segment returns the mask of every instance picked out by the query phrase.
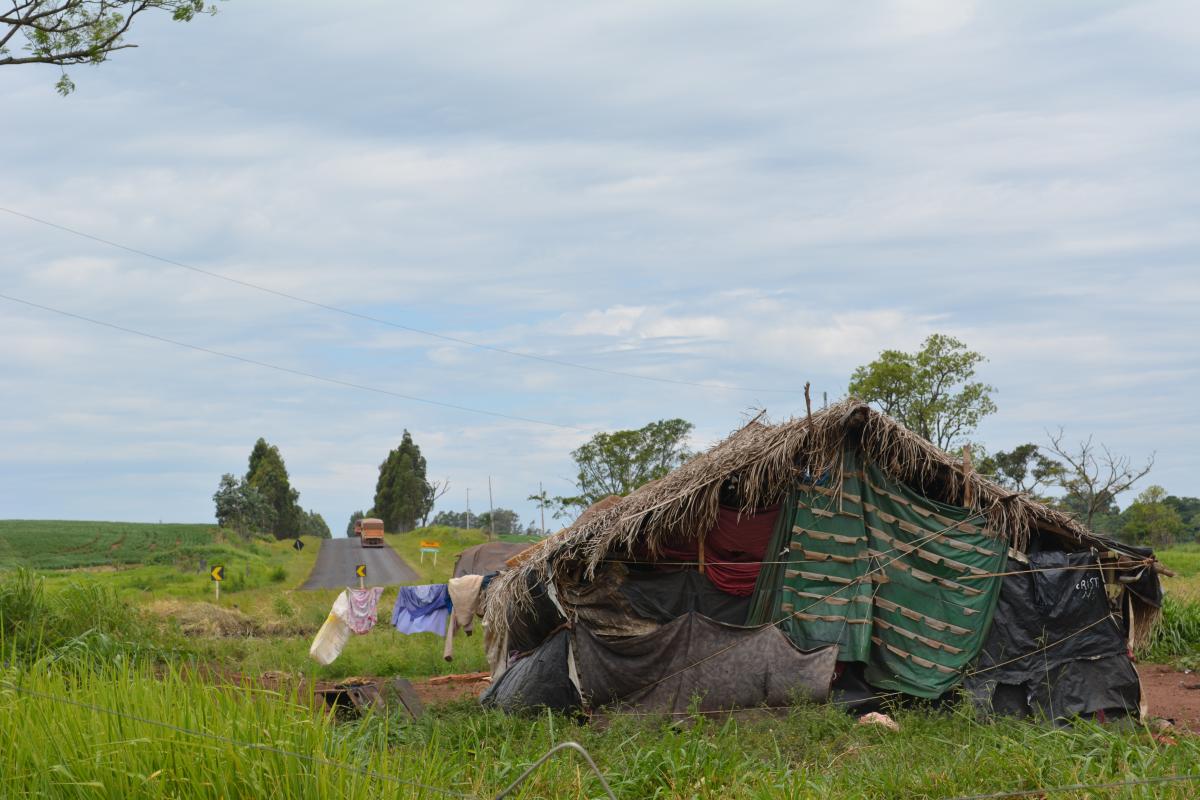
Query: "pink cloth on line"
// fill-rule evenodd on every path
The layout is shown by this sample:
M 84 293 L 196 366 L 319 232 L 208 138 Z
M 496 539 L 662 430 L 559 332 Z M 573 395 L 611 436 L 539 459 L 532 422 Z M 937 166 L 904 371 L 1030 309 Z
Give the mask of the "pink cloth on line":
M 349 602 L 349 608 L 347 612 L 345 622 L 355 634 L 366 634 L 374 627 L 377 621 L 377 606 L 384 587 L 372 587 L 364 589 L 351 588 L 347 590 Z

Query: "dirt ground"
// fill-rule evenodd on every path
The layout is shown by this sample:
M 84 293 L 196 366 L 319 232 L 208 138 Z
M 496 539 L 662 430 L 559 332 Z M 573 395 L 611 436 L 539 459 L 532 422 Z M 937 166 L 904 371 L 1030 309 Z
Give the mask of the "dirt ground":
M 1149 714 L 1153 718 L 1164 718 L 1170 720 L 1178 727 L 1200 734 L 1200 673 L 1179 671 L 1164 665 L 1143 663 L 1137 665 Z
M 1168 720 L 1181 729 L 1200 734 L 1200 672 L 1180 671 L 1165 665 L 1143 663 L 1137 665 L 1150 718 L 1160 718 Z M 444 676 L 412 682 L 412 687 L 425 706 L 466 698 L 478 698 L 491 682 L 488 673 L 481 672 Z M 208 678 L 241 685 L 247 683 L 274 690 L 293 681 L 294 677 L 279 673 L 266 673 L 254 679 L 239 674 L 205 670 Z M 338 686 L 372 684 L 382 687 L 387 679 L 372 677 L 359 677 L 333 681 L 320 681 L 314 687 L 318 693 L 333 689 Z

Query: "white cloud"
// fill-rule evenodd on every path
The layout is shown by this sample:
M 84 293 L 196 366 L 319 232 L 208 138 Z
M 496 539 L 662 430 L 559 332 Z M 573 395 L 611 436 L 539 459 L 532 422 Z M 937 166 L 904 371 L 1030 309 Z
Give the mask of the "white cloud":
M 990 357 L 982 377 L 998 386 L 1001 411 L 980 433 L 1001 446 L 1067 421 L 1133 452 L 1200 446 L 1187 424 L 1147 428 L 1130 409 L 1184 421 L 1197 384 L 1196 175 L 1191 152 L 1200 117 L 1181 58 L 1200 17 L 1183 3 L 1051 7 L 897 0 L 834 10 L 805 5 L 697 6 L 693 3 L 495 6 L 469 13 L 374 3 L 370 27 L 351 16 L 330 21 L 312 4 L 231 4 L 216 19 L 147 28 L 138 49 L 76 76 L 80 91 L 65 101 L 53 95 L 49 72 L 5 70 L 0 83 L 16 113 L 5 124 L 5 204 L 152 253 L 324 303 L 485 344 L 629 374 L 701 383 L 841 393 L 851 369 L 887 347 L 913 348 L 932 330 L 954 333 Z M 375 466 L 407 426 L 425 447 L 433 471 L 478 496 L 492 473 L 501 504 L 520 507 L 538 480 L 565 492 L 571 451 L 588 434 L 487 419 L 266 371 L 0 302 L 0 383 L 7 404 L 0 460 L 13 514 L 163 516 L 203 518 L 216 475 L 239 468 L 259 434 L 281 445 L 304 496 L 338 529 L 345 513 L 369 503 Z M 0 214 L 0 278 L 9 294 L 164 336 L 391 391 L 595 429 L 634 426 L 677 415 L 697 422 L 697 443 L 726 434 L 752 406 L 783 416 L 800 408 L 798 395 L 669 385 L 522 359 L 353 319 L 214 279 Z M 58 472 L 104 464 L 105 481 L 65 502 L 41 488 Z M 1161 481 L 1174 490 L 1200 493 L 1186 461 L 1164 457 Z

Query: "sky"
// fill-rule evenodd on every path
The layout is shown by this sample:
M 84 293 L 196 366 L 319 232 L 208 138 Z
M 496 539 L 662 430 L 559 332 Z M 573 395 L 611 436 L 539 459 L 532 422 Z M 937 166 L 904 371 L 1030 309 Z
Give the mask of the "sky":
M 57 96 L 57 67 L 1 67 L 0 293 L 71 315 L 0 298 L 0 517 L 209 522 L 219 475 L 242 472 L 258 436 L 279 446 L 304 507 L 320 512 L 338 535 L 352 511 L 370 506 L 379 464 L 409 429 L 428 460 L 429 477 L 451 481 L 439 508 L 487 510 L 489 475 L 495 504 L 534 518 L 530 493 L 571 494 L 572 450 L 594 434 L 679 416 L 696 424 L 692 448 L 708 447 L 763 408 L 775 420 L 803 413 L 803 383 L 833 400 L 844 395 L 850 373 L 886 348 L 913 350 L 931 332 L 951 333 L 988 358 L 979 371 L 999 407 L 973 438 L 1003 450 L 1063 428 L 1069 442 L 1090 436 L 1139 463 L 1154 453 L 1153 481 L 1180 495 L 1198 495 L 1200 320 L 1200 7 L 1184 2 L 992 2 L 900 0 L 843 4 L 657 2 L 428 4 L 359 1 L 332 19 L 327 2 L 227 0 L 216 15 L 184 24 L 142 17 L 125 49 L 101 67 L 72 67 L 75 94 Z M 182 264 L 271 290 L 264 291 L 177 266 Z

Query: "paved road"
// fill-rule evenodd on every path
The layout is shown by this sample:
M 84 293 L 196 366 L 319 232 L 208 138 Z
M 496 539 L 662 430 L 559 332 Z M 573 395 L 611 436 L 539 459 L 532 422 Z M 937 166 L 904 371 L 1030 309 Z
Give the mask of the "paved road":
M 419 576 L 390 546 L 361 548 L 359 538 L 323 539 L 313 570 L 301 590 L 357 586 L 355 566 L 361 563 L 367 565 L 367 578 L 365 583 L 369 586 L 392 585 L 419 581 Z

